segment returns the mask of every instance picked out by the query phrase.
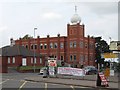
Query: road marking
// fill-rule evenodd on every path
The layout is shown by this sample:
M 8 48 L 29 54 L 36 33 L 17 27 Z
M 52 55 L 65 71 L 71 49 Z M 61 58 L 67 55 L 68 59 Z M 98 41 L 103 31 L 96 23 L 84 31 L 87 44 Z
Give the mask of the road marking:
M 71 90 L 75 90 L 74 86 L 69 86 L 73 89 Z
M 45 90 L 47 90 L 47 83 L 45 83 Z
M 38 82 L 28 81 L 27 82 L 32 83 L 36 83 Z
M 20 80 L 20 82 L 25 82 L 25 80 Z
M 9 80 L 11 79 L 6 79 L 6 80 L 0 83 L 1 84 L 2 84 L 8 81 Z
M 21 90 L 21 89 L 27 82 L 28 81 L 24 81 L 24 83 L 20 86 L 19 90 Z

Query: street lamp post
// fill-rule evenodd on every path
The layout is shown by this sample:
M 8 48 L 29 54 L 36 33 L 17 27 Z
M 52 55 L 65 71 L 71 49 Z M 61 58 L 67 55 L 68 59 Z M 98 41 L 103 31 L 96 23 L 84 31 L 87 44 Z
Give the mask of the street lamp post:
M 34 28 L 34 74 L 35 72 L 35 30 L 37 30 L 37 28 Z
M 111 51 L 110 52 L 110 59 L 111 57 L 110 66 L 110 71 L 111 69 L 112 64 L 111 61 L 112 63 Z M 111 45 L 111 39 L 113 38 L 109 37 L 110 41 L 110 44 L 108 45 Z

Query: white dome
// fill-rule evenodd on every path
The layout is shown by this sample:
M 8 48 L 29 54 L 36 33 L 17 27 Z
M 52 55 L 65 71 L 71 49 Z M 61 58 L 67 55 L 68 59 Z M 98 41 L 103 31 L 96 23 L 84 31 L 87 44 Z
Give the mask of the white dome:
M 80 23 L 81 21 L 81 19 L 79 15 L 78 14 L 74 14 L 71 19 L 71 23 Z

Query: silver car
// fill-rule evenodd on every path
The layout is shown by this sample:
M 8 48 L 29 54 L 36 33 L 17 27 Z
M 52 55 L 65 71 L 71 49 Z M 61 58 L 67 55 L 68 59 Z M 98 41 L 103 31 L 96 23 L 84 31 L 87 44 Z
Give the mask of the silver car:
M 47 67 L 42 67 L 40 70 L 40 75 L 43 75 L 45 69 L 47 69 Z
M 95 74 L 97 74 L 98 70 L 97 71 L 96 67 L 92 66 L 88 66 L 84 68 L 85 72 L 86 75 Z

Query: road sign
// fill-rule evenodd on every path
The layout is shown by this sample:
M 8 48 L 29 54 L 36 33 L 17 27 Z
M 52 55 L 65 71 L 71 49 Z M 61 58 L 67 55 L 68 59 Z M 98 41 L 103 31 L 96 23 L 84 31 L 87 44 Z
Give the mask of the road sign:
M 48 66 L 56 67 L 57 65 L 56 60 L 48 60 Z
M 104 75 L 103 73 L 99 73 L 100 78 L 104 86 L 108 87 L 109 86 L 107 80 Z
M 117 58 L 117 55 L 113 53 L 104 53 L 103 56 L 105 58 Z

